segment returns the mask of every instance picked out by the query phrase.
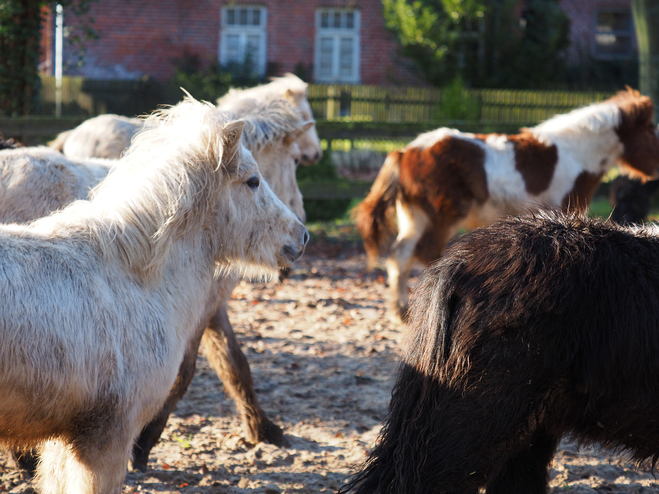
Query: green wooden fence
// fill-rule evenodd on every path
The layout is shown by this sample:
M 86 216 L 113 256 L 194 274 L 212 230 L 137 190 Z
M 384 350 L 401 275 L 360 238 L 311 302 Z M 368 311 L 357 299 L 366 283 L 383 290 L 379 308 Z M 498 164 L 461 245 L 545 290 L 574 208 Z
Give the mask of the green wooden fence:
M 472 123 L 493 124 L 530 125 L 555 115 L 608 98 L 609 93 L 593 92 L 541 91 L 496 89 L 475 89 L 465 90 L 456 95 L 454 91 L 432 88 L 406 87 L 383 87 L 363 85 L 331 85 L 309 84 L 308 95 L 316 120 L 352 122 L 375 122 L 418 123 L 446 120 L 468 121 Z M 64 77 L 62 89 L 62 115 L 88 117 L 103 113 L 117 113 L 131 116 L 150 112 L 162 103 L 175 103 L 180 97 L 180 90 L 154 81 L 112 80 L 92 80 L 79 77 Z M 42 116 L 55 116 L 55 81 L 53 77 L 42 77 Z
M 465 107 L 465 114 L 471 117 L 461 119 L 486 123 L 515 124 L 527 125 L 542 121 L 558 113 L 564 113 L 573 109 L 606 99 L 611 93 L 590 92 L 540 91 L 496 89 L 481 89 L 463 90 L 460 95 L 440 89 L 408 87 L 404 88 L 342 85 L 313 85 L 309 86 L 308 95 L 316 118 L 320 120 L 387 122 L 423 122 L 448 119 L 459 120 L 460 106 Z

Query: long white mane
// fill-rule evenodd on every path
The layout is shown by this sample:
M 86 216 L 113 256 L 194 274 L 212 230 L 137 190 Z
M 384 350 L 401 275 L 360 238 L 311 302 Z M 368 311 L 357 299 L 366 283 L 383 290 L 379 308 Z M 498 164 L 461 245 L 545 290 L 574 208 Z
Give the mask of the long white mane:
M 77 201 L 61 211 L 34 224 L 37 229 L 45 229 L 55 234 L 65 232 L 98 238 L 99 248 L 104 252 L 115 250 L 125 263 L 144 275 L 148 274 L 166 252 L 174 239 L 184 234 L 187 229 L 198 227 L 210 212 L 221 184 L 221 174 L 216 173 L 222 161 L 223 150 L 222 129 L 230 118 L 213 106 L 187 97 L 179 104 L 152 114 L 135 137 L 119 166 L 115 166 L 104 181 L 91 191 L 90 201 Z
M 552 134 L 556 135 L 567 134 L 572 134 L 597 133 L 613 129 L 619 125 L 621 120 L 621 115 L 619 107 L 615 104 L 609 101 L 600 102 L 582 108 L 576 109 L 568 113 L 557 115 L 538 125 L 528 130 L 535 134 Z
M 230 89 L 228 93 L 218 99 L 216 104 L 220 107 L 230 109 L 230 105 L 234 104 L 239 100 L 245 98 L 252 98 L 264 101 L 280 98 L 289 90 L 294 93 L 305 94 L 307 85 L 303 80 L 291 73 L 288 73 L 283 76 L 272 78 L 271 82 L 246 89 L 234 88 Z
M 287 101 L 283 99 L 275 99 L 268 101 L 264 101 L 248 98 L 237 100 L 231 107 L 231 114 L 236 118 L 242 118 L 245 122 L 242 137 L 244 145 L 252 152 L 257 152 L 268 146 L 277 145 L 286 137 L 294 138 L 300 132 L 304 122 L 296 109 Z

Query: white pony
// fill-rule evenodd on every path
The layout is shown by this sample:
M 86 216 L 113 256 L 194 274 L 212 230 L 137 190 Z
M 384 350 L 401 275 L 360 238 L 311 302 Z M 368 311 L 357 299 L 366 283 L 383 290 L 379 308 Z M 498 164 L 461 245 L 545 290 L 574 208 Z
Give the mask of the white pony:
M 59 134 L 55 140 L 49 143 L 49 146 L 70 158 L 77 159 L 98 158 L 119 159 L 121 155 L 128 147 L 132 138 L 142 127 L 143 120 L 136 118 L 130 118 L 113 114 L 104 114 L 87 120 L 74 129 Z
M 308 84 L 293 74 L 288 73 L 281 77 L 273 78 L 270 83 L 244 89 L 230 89 L 227 94 L 216 100 L 219 108 L 230 111 L 240 106 L 243 99 L 255 99 L 261 101 L 269 101 L 273 99 L 286 98 L 298 110 L 302 119 L 314 123 L 297 141 L 301 151 L 301 164 L 310 165 L 319 161 L 322 157 L 322 151 L 313 116 L 312 110 L 307 98 Z
M 106 177 L 116 160 L 103 160 L 99 159 L 83 161 L 68 159 L 61 154 L 47 147 L 17 148 L 0 152 L 0 223 L 25 223 L 42 217 L 76 200 L 87 198 L 90 190 Z
M 190 99 L 150 117 L 122 161 L 92 193 L 91 201 L 77 201 L 62 210 L 28 225 L 0 225 L 0 395 L 0 441 L 9 447 L 38 447 L 41 454 L 36 484 L 41 493 L 120 493 L 134 438 L 160 408 L 174 382 L 192 332 L 204 320 L 217 269 L 261 274 L 289 265 L 301 255 L 309 236 L 304 227 L 262 181 L 255 160 L 240 143 L 243 122 L 230 120 L 214 108 Z
M 88 119 L 77 127 L 59 134 L 56 139 L 48 145 L 68 157 L 76 159 L 99 158 L 118 159 L 142 124 L 140 119 L 111 114 L 106 114 Z M 217 100 L 219 108 L 225 111 L 239 112 L 244 100 L 255 100 L 266 103 L 277 99 L 287 101 L 292 104 L 302 120 L 311 122 L 305 132 L 301 133 L 297 140 L 301 153 L 300 162 L 305 165 L 315 164 L 323 155 L 311 108 L 307 98 L 307 84 L 293 74 L 287 74 L 283 77 L 275 78 L 270 83 L 246 89 L 232 89 L 224 96 Z
M 191 341 L 175 385 L 159 416 L 146 427 L 138 440 L 134 453 L 132 468 L 145 469 L 150 451 L 164 429 L 169 415 L 185 392 L 194 374 L 199 343 L 205 328 L 204 345 L 208 358 L 224 385 L 225 390 L 234 398 L 250 442 L 266 441 L 279 444 L 283 438 L 282 430 L 269 420 L 259 403 L 254 388 L 248 363 L 238 344 L 226 312 L 226 306 L 237 280 L 233 275 L 219 278 L 215 288 L 217 295 L 209 298 L 209 312 L 216 314 L 197 329 L 197 337 Z M 68 160 L 62 154 L 48 148 L 24 148 L 19 150 L 0 152 L 0 202 L 0 222 L 25 222 L 44 216 L 76 199 L 87 198 L 88 190 L 101 180 L 115 161 L 109 160 Z M 301 121 L 297 112 L 287 103 L 281 100 L 273 100 L 267 103 L 244 99 L 238 116 L 245 122 L 242 135 L 243 144 L 252 152 L 264 177 L 277 195 L 299 218 L 304 218 L 302 198 L 295 180 L 295 170 L 299 152 L 295 139 L 308 129 L 309 123 Z M 34 468 L 32 457 L 23 453 L 17 459 L 19 464 L 28 469 Z

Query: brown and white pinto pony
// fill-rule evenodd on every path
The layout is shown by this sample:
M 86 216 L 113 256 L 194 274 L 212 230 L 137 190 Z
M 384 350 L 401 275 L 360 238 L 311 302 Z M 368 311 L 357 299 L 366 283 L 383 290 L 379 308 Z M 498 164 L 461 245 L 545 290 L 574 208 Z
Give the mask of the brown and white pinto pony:
M 398 234 L 391 248 L 387 266 L 393 308 L 402 319 L 406 316 L 408 298 L 408 278 L 414 257 L 426 265 L 439 258 L 450 238 L 463 226 L 469 229 L 489 224 L 505 215 L 551 207 L 575 210 L 586 210 L 603 175 L 616 164 L 621 164 L 628 172 L 643 176 L 656 176 L 659 169 L 659 140 L 653 125 L 654 105 L 650 98 L 628 89 L 605 101 L 558 116 L 516 135 L 483 135 L 463 133 L 453 129 L 441 128 L 421 135 L 403 149 L 389 154 L 368 196 L 354 212 L 371 263 L 375 260 L 393 236 L 397 217 Z
M 558 443 L 564 437 L 571 437 L 583 444 L 600 444 L 615 451 L 624 452 L 638 462 L 650 461 L 654 467 L 659 457 L 659 293 L 659 226 L 623 227 L 609 221 L 589 220 L 581 215 L 540 212 L 528 217 L 510 218 L 462 236 L 450 245 L 442 258 L 425 271 L 414 292 L 404 353 L 379 441 L 363 467 L 340 492 L 362 494 L 408 494 L 413 493 L 476 494 L 484 489 L 487 494 L 547 494 L 548 471 Z

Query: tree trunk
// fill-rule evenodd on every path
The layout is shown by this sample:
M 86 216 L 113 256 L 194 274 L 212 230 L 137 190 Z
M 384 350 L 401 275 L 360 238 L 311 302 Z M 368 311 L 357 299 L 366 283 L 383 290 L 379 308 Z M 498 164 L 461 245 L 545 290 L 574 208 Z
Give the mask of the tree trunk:
M 40 81 L 38 71 L 39 56 L 41 33 L 41 8 L 42 0 L 2 0 L 5 5 L 0 15 L 0 114 L 11 116 L 27 115 L 33 112 L 37 106 Z
M 642 93 L 652 97 L 655 104 L 659 103 L 659 0 L 632 0 L 632 8 L 638 44 L 639 54 L 639 88 Z M 655 112 L 655 119 L 658 117 Z

